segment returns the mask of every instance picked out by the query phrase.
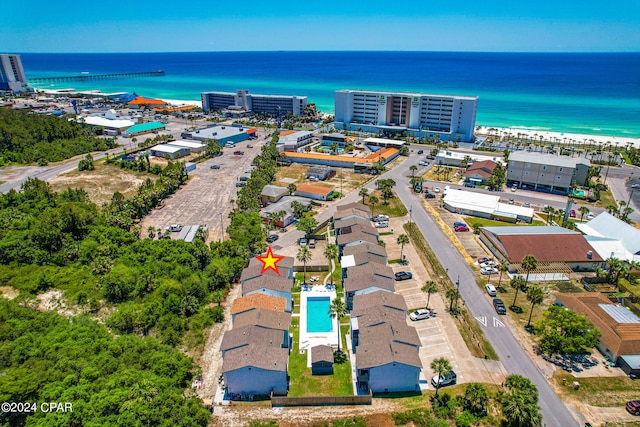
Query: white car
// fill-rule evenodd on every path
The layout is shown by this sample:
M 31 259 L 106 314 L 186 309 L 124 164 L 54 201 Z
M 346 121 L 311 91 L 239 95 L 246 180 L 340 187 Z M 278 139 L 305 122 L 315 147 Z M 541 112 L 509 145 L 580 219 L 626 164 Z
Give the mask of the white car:
M 428 166 L 429 164 L 429 162 L 425 161 L 421 161 L 417 164 L 420 166 Z
M 437 375 L 432 378 L 431 382 L 434 387 L 442 387 L 450 385 L 455 385 L 457 381 L 457 376 L 455 372 L 454 371 L 450 371 L 448 375 L 441 377 Z
M 387 221 L 388 223 L 389 217 L 389 216 L 382 214 L 381 214 L 373 217 L 372 220 L 376 222 L 382 222 Z
M 486 275 L 497 274 L 498 272 L 498 270 L 492 267 L 484 267 L 486 268 L 481 268 L 481 274 Z
M 497 264 L 493 261 L 486 261 L 488 262 L 484 262 L 479 265 L 482 268 L 486 268 L 495 267 L 496 265 Z
M 488 283 L 485 287 L 486 291 L 487 292 L 489 296 L 495 297 L 497 295 L 497 291 L 496 289 L 493 285 L 489 284 Z
M 590 220 L 594 219 L 595 217 L 595 215 L 593 213 L 589 212 L 588 216 L 587 214 L 587 219 Z
M 427 319 L 430 317 L 430 311 L 426 309 L 420 309 L 411 313 L 409 316 L 412 321 L 416 321 L 420 320 Z
M 440 187 L 436 187 L 432 190 L 436 193 L 439 193 L 440 191 Z
M 375 224 L 375 228 L 387 228 L 389 227 L 389 223 L 385 221 L 380 221 L 382 222 L 378 222 Z

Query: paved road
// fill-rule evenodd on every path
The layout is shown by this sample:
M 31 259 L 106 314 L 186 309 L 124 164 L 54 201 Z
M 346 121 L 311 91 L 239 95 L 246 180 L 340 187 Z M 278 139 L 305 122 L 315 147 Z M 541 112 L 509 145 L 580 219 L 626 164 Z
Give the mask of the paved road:
M 471 314 L 475 317 L 486 316 L 491 319 L 495 314 L 494 309 L 479 287 L 475 285 L 476 275 L 440 228 L 422 208 L 422 200 L 414 195 L 409 188 L 409 179 L 405 176 L 410 175 L 409 166 L 418 162 L 416 156 L 411 156 L 400 165 L 383 176 L 394 179 L 397 183 L 395 190 L 400 198 L 407 207 L 412 207 L 412 217 L 430 246 L 434 251 L 443 266 L 447 270 L 451 280 L 455 282 L 459 277 L 461 294 Z M 556 395 L 527 353 L 522 348 L 508 328 L 496 327 L 487 321 L 487 326 L 480 324 L 499 357 L 505 368 L 511 374 L 520 374 L 530 379 L 537 386 L 540 396 L 539 401 L 544 419 L 544 423 L 548 426 L 570 426 L 578 424 L 566 407 Z M 503 316 L 502 321 L 508 321 Z

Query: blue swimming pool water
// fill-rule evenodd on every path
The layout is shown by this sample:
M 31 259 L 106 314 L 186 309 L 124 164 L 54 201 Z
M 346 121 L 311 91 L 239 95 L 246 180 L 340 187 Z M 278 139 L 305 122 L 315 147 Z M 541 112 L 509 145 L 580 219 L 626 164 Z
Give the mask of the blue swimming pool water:
M 333 328 L 333 320 L 329 314 L 330 301 L 330 297 L 311 297 L 307 299 L 307 333 L 318 332 L 330 332 Z
M 330 152 L 331 150 L 331 148 L 327 146 L 321 146 L 323 147 L 319 147 L 318 146 L 319 150 L 326 152 Z M 342 148 L 336 148 L 336 153 L 340 153 L 344 151 L 344 149 Z

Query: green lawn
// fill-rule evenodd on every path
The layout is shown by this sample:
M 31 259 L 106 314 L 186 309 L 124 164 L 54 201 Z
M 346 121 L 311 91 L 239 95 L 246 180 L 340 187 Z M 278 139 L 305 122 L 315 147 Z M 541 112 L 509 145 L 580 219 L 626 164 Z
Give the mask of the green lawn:
M 288 371 L 290 378 L 289 396 L 315 396 L 320 395 L 329 396 L 352 395 L 353 391 L 351 380 L 351 366 L 348 360 L 339 364 L 334 364 L 334 375 L 311 375 L 311 368 L 307 368 L 307 354 L 300 354 L 299 345 L 299 318 L 292 318 L 292 321 L 290 330 L 293 336 L 293 341 L 292 350 L 289 357 Z M 343 346 L 346 342 L 344 337 L 346 332 L 348 332 L 348 326 L 341 326 Z M 344 346 L 343 351 L 347 352 Z
M 377 197 L 379 201 L 371 210 L 373 215 L 384 214 L 390 217 L 398 217 L 405 216 L 408 212 L 404 205 L 397 196 L 395 192 L 393 192 L 393 197 L 385 201 L 383 199 L 380 191 L 377 190 L 372 193 Z M 371 207 L 370 203 L 369 205 L 370 209 Z
M 532 224 L 516 223 L 514 224 L 506 222 L 487 219 L 483 218 L 473 217 L 466 217 L 465 220 L 471 229 L 476 225 L 480 227 L 510 226 L 516 225 L 519 226 L 524 226 L 533 225 L 535 226 L 544 225 L 543 221 L 537 220 L 533 220 Z

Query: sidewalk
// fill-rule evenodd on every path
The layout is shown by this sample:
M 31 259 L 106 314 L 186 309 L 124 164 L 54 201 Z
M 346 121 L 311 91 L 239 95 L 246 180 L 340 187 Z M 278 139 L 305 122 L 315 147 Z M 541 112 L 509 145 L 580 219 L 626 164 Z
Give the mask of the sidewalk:
M 423 367 L 423 375 L 427 383 L 426 388 L 421 381 L 421 389 L 428 389 L 433 388 L 430 384 L 430 379 L 433 375 L 430 365 L 435 358 L 444 357 L 450 360 L 452 366 L 458 377 L 458 383 L 481 382 L 497 384 L 503 383 L 507 374 L 501 362 L 477 358 L 471 355 L 456 325 L 454 320 L 448 312 L 448 306 L 439 293 L 431 294 L 429 305 L 437 313 L 437 317 L 419 321 L 413 322 L 407 318 L 407 323 L 416 328 L 421 341 L 420 357 Z M 432 279 L 429 275 L 413 245 L 410 243 L 405 245 L 403 254 L 408 261 L 408 265 L 390 264 L 394 272 L 403 271 L 412 271 L 413 279 L 395 282 L 396 292 L 403 296 L 409 311 L 426 307 L 427 296 L 421 289 L 425 282 Z M 400 259 L 400 247 L 397 243 L 397 237 L 404 232 L 403 225 L 409 221 L 409 216 L 391 219 L 389 230 L 394 229 L 394 234 L 381 236 L 386 245 L 386 249 L 389 260 Z

